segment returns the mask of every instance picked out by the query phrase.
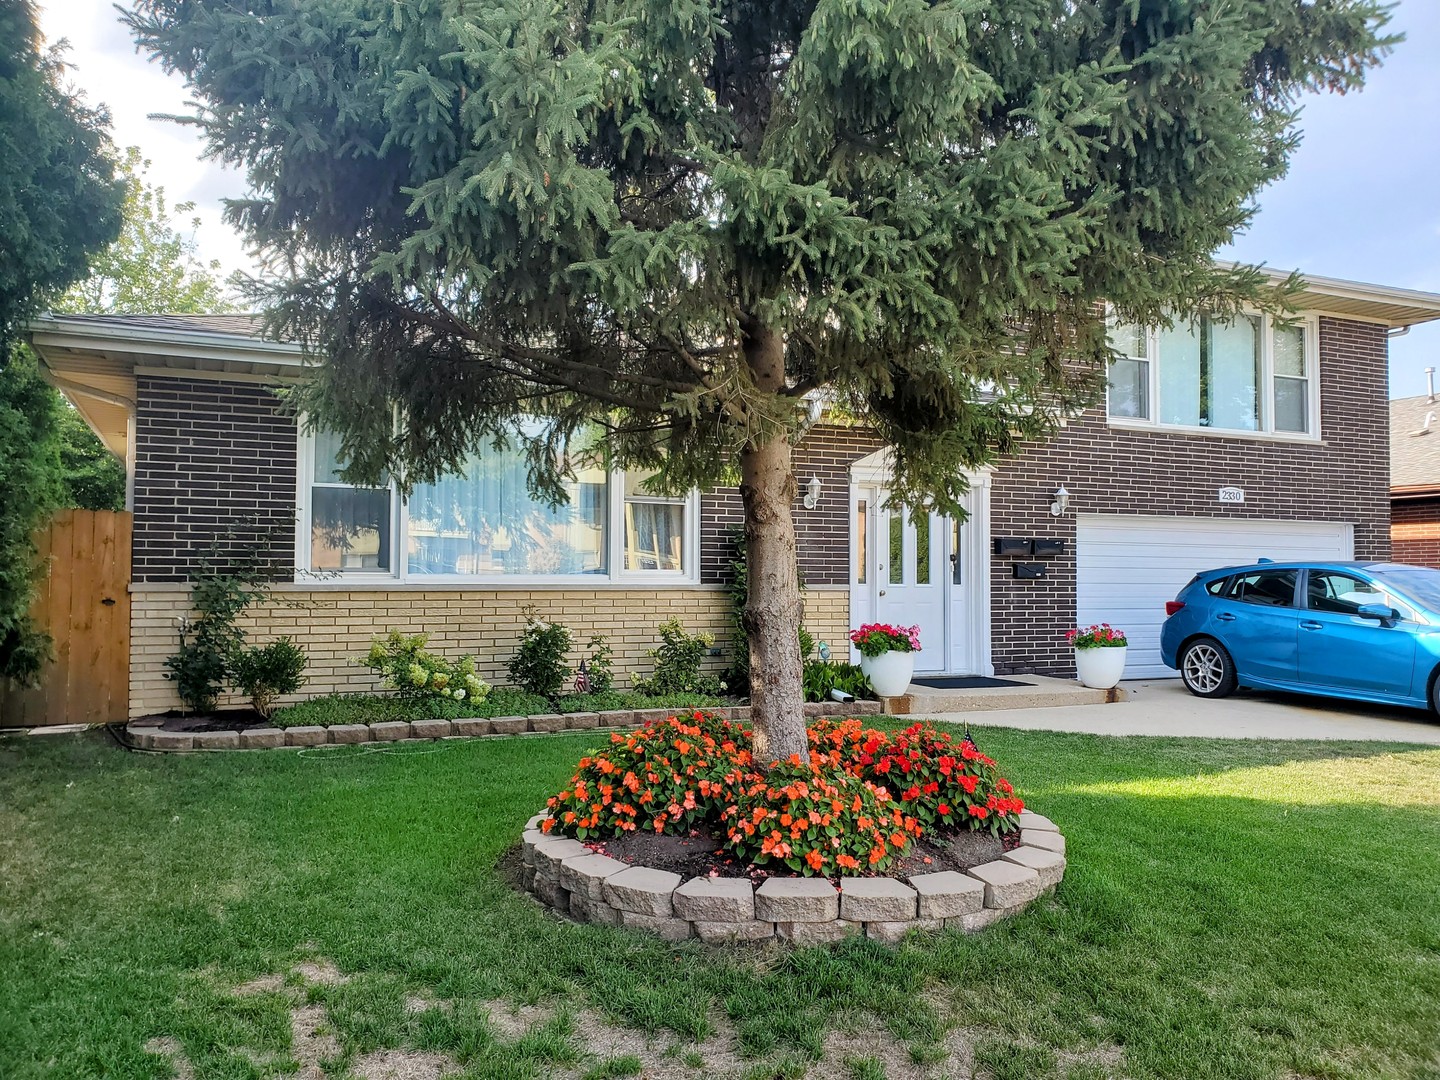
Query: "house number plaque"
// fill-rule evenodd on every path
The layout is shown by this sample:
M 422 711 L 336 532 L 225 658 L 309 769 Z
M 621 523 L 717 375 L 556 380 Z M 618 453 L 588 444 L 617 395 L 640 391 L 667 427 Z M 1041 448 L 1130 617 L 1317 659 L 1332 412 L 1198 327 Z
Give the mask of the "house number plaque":
M 1218 491 L 1218 501 L 1222 503 L 1232 503 L 1237 504 L 1244 503 L 1245 499 L 1244 489 L 1240 487 L 1221 487 Z

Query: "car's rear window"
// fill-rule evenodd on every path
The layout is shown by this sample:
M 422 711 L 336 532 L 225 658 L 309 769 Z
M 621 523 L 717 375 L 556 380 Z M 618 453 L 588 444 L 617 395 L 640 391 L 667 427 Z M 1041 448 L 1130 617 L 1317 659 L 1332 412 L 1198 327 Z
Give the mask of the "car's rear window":
M 1209 582 L 1205 586 L 1205 591 L 1213 596 L 1219 596 L 1224 594 L 1231 580 L 1229 577 L 1222 577 Z
M 1237 574 L 1232 580 L 1233 584 L 1228 595 L 1232 599 L 1242 602 L 1261 606 L 1290 607 L 1294 605 L 1298 569 L 1274 569 Z

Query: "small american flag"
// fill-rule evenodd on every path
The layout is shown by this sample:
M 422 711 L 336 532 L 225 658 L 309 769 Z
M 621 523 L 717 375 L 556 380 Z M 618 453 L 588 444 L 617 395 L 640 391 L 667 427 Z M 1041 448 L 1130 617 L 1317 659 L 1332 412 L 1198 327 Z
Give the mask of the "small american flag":
M 588 693 L 590 689 L 590 681 L 588 671 L 588 665 L 586 660 L 582 659 L 574 683 L 575 692 L 582 694 Z

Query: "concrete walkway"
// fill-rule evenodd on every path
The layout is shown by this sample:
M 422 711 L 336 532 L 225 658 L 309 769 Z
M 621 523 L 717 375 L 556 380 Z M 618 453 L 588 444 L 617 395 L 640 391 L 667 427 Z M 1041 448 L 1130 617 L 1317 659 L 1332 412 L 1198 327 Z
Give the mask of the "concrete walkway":
M 1074 705 L 1061 707 L 929 714 L 926 718 L 961 724 L 1110 735 L 1337 740 L 1397 742 L 1440 746 L 1440 721 L 1427 712 L 1323 698 L 1242 690 L 1222 700 L 1195 698 L 1178 679 L 1123 683 L 1128 699 L 1110 704 Z

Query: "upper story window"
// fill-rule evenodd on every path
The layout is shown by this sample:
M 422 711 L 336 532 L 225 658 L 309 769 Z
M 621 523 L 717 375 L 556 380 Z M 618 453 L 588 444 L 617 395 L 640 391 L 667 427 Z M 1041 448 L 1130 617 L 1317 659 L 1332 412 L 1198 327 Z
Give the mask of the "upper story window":
M 565 487 L 567 502 L 554 508 L 529 493 L 523 452 L 514 448 L 476 453 L 456 473 L 417 487 L 403 500 L 393 485 L 378 490 L 344 485 L 337 472 L 338 439 L 326 432 L 301 436 L 302 483 L 297 494 L 302 519 L 296 555 L 299 574 L 336 574 L 382 581 L 574 580 L 578 583 L 614 580 L 691 581 L 698 579 L 698 493 L 680 497 L 652 496 L 641 486 L 645 475 L 577 463 Z
M 1166 427 L 1306 436 L 1316 435 L 1317 387 L 1313 324 L 1305 322 L 1281 323 L 1267 316 L 1241 315 L 1227 321 L 1203 314 L 1192 322 L 1160 330 L 1118 323 L 1111 326 L 1110 343 L 1118 355 L 1109 369 L 1107 411 L 1111 420 Z

